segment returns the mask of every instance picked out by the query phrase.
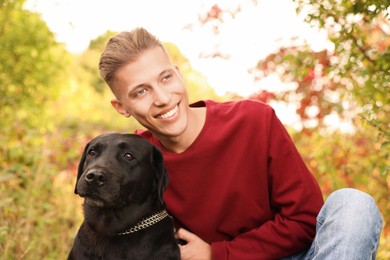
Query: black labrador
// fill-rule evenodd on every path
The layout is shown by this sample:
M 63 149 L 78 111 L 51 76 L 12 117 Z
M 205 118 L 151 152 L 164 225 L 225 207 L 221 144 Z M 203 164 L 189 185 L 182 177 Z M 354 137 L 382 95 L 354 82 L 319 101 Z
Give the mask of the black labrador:
M 146 259 L 180 259 L 179 247 L 175 238 L 173 222 L 166 210 L 163 198 L 163 193 L 168 183 L 168 178 L 160 150 L 138 135 L 128 134 L 111 133 L 98 136 L 91 140 L 86 146 L 79 163 L 75 193 L 84 198 L 84 219 L 75 238 L 73 246 L 67 259 L 133 259 L 137 260 Z

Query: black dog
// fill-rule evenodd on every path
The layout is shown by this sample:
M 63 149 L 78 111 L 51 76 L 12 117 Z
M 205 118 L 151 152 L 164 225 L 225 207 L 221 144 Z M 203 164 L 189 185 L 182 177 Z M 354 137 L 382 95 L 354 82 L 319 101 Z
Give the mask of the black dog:
M 163 193 L 168 183 L 168 178 L 161 153 L 157 148 L 138 135 L 112 133 L 96 137 L 90 142 L 86 146 L 79 164 L 75 193 L 84 198 L 84 220 L 78 232 L 68 259 L 148 259 L 180 259 L 179 249 L 174 234 L 173 221 L 166 211 L 163 199 Z

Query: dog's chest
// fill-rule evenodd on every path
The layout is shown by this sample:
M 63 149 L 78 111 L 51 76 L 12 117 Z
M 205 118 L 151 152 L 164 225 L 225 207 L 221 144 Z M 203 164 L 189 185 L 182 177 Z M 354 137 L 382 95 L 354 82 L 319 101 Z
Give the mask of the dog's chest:
M 172 232 L 168 230 L 159 230 L 156 226 L 150 229 L 126 235 L 122 235 L 110 237 L 103 237 L 89 230 L 89 232 L 81 232 L 75 240 L 78 240 L 79 246 L 78 254 L 82 255 L 81 259 L 127 259 L 146 260 L 157 259 L 155 260 L 167 259 L 178 260 L 180 257 L 178 246 Z M 80 259 L 76 257 L 75 259 Z

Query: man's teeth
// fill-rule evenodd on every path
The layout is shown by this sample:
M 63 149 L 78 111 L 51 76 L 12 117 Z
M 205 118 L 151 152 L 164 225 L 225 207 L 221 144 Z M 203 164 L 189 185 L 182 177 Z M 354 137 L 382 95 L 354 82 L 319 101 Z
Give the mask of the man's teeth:
M 159 116 L 159 118 L 166 119 L 172 117 L 178 110 L 178 106 L 175 106 L 172 110 L 166 113 Z

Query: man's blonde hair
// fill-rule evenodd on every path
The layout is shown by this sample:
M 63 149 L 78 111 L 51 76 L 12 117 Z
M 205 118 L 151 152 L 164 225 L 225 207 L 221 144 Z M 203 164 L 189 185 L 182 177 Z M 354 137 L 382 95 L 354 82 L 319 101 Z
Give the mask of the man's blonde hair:
M 167 54 L 167 52 L 165 48 L 158 38 L 153 35 L 143 28 L 137 28 L 131 31 L 124 31 L 110 38 L 101 56 L 99 64 L 100 75 L 107 84 L 113 89 L 116 73 L 120 68 L 129 63 L 133 62 L 145 51 L 155 47 L 161 47 L 163 51 Z

